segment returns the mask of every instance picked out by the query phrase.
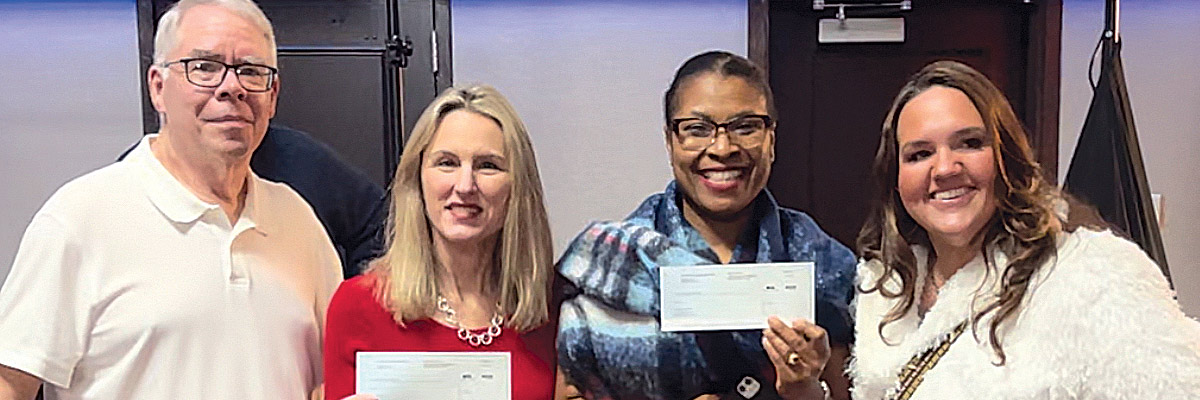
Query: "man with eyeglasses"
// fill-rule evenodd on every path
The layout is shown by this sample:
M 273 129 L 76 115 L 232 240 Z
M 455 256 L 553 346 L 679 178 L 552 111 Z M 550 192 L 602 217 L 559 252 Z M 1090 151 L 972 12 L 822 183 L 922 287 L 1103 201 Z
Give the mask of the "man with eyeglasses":
M 55 399 L 145 399 L 192 398 L 217 399 L 307 399 L 321 382 L 321 342 L 325 308 L 342 275 L 337 253 L 308 204 L 289 187 L 261 179 L 250 169 L 249 158 L 262 140 L 275 109 L 279 86 L 273 30 L 260 9 L 249 0 L 183 0 L 162 16 L 155 39 L 155 63 L 147 77 L 152 101 L 163 123 L 159 134 L 149 135 L 122 161 L 82 176 L 61 187 L 35 215 L 24 236 L 10 274 L 0 295 L 0 399 L 32 399 L 42 382 Z

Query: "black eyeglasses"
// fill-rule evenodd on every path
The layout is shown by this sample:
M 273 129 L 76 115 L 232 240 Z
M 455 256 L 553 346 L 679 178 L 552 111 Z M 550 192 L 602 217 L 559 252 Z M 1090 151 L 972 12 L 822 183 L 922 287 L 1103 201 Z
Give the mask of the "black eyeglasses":
M 237 77 L 240 85 L 249 92 L 265 92 L 271 90 L 278 71 L 275 67 L 249 63 L 231 65 L 215 60 L 192 58 L 187 58 L 161 64 L 164 67 L 169 67 L 174 64 L 183 64 L 186 78 L 191 83 L 197 86 L 209 88 L 215 88 L 221 85 L 227 74 L 227 70 L 232 69 Z
M 701 150 L 710 146 L 715 142 L 718 130 L 724 129 L 730 142 L 744 148 L 753 148 L 762 144 L 768 130 L 774 127 L 771 117 L 764 115 L 747 115 L 736 118 L 724 123 L 719 123 L 703 118 L 681 118 L 672 120 L 671 128 L 678 138 L 682 148 L 690 151 Z

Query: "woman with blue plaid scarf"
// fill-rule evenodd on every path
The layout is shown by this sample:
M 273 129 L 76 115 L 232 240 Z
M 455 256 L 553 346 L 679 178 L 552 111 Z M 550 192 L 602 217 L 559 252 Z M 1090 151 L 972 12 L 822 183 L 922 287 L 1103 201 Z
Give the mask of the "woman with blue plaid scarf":
M 774 156 L 775 113 L 772 95 L 762 70 L 746 59 L 726 52 L 708 52 L 689 59 L 678 71 L 665 97 L 665 138 L 675 178 L 663 192 L 650 196 L 625 221 L 593 223 L 576 237 L 556 266 L 565 284 L 558 340 L 559 365 L 569 393 L 589 399 L 682 399 L 703 398 L 804 399 L 845 398 L 848 394 L 843 369 L 852 333 L 848 305 L 853 293 L 854 253 L 822 231 L 806 213 L 780 207 L 765 188 Z M 811 261 L 816 265 L 816 322 L 770 320 L 766 331 L 662 332 L 658 323 L 658 266 L 782 262 Z

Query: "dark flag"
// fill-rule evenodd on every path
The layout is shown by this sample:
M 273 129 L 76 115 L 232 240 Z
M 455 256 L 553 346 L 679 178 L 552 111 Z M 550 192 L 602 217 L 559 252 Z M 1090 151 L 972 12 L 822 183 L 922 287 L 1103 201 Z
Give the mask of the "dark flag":
M 1120 54 L 1121 43 L 1117 23 L 1117 5 L 1115 0 L 1107 0 L 1105 35 L 1101 40 L 1100 75 L 1095 87 L 1092 101 L 1067 174 L 1064 186 L 1065 190 L 1095 206 L 1105 220 L 1121 229 L 1147 253 L 1159 266 L 1170 283 L 1170 276 L 1165 252 L 1151 197 L 1127 91 Z

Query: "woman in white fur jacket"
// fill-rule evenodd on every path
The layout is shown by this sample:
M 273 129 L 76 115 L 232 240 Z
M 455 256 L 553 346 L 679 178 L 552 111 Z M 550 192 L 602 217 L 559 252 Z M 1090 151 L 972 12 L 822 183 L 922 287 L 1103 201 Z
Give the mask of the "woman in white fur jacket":
M 874 167 L 881 199 L 859 236 L 859 292 L 856 308 L 856 342 L 849 370 L 855 399 L 1200 399 L 1200 323 L 1183 315 L 1158 267 L 1136 245 L 1109 232 L 1089 208 L 1067 201 L 1051 182 L 1045 182 L 1020 123 L 1002 93 L 978 71 L 957 62 L 935 62 L 920 71 L 902 88 L 886 120 Z

